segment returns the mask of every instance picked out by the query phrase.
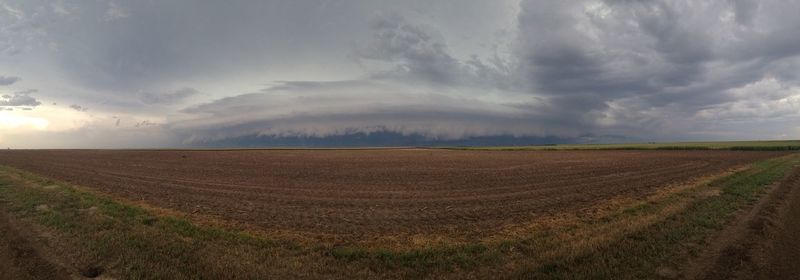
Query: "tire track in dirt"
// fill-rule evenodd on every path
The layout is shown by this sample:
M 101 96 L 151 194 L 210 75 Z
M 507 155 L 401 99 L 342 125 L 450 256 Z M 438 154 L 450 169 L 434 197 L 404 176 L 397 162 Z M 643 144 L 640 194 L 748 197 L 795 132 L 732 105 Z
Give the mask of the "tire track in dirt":
M 685 273 L 686 279 L 702 279 L 706 280 L 723 279 L 798 279 L 800 275 L 800 267 L 797 262 L 800 258 L 800 166 L 796 166 L 781 182 L 774 185 L 767 194 L 752 207 L 737 216 L 734 222 L 710 238 L 711 242 L 698 257 L 694 258 Z

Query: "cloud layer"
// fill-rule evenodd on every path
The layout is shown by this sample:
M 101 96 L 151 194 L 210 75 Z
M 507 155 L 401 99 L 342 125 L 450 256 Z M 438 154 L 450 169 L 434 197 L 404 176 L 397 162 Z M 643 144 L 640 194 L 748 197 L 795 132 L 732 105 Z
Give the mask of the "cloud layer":
M 679 0 L 641 1 L 418 1 L 376 2 L 364 0 L 347 2 L 313 1 L 246 1 L 194 4 L 188 2 L 104 1 L 85 3 L 38 1 L 14 1 L 1 5 L 0 70 L 14 76 L 0 76 L 0 85 L 39 88 L 38 99 L 11 88 L 2 101 L 47 111 L 39 99 L 77 105 L 76 112 L 92 117 L 84 128 L 101 134 L 121 129 L 159 128 L 164 145 L 187 145 L 262 135 L 273 137 L 313 137 L 386 132 L 445 140 L 490 136 L 579 138 L 608 136 L 648 140 L 767 139 L 800 138 L 800 18 L 793 15 L 800 7 L 797 1 L 683 1 Z

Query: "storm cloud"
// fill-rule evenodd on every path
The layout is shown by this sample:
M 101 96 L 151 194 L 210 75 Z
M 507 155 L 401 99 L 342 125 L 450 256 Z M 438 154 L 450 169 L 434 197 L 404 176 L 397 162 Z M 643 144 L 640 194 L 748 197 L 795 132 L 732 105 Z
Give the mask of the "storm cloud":
M 0 70 L 27 78 L 0 77 L 0 85 L 38 87 L 37 97 L 93 109 L 85 128 L 108 132 L 158 127 L 160 137 L 182 145 L 252 136 L 291 137 L 317 137 L 384 132 L 446 140 L 485 136 L 581 138 L 611 136 L 616 139 L 691 140 L 779 139 L 800 137 L 800 20 L 794 13 L 800 9 L 800 1 L 694 1 L 672 0 L 644 1 L 539 1 L 365 1 L 266 1 L 206 2 L 96 1 L 92 2 L 10 1 L 0 6 Z M 7 95 L 3 102 L 36 104 L 40 101 L 28 95 Z

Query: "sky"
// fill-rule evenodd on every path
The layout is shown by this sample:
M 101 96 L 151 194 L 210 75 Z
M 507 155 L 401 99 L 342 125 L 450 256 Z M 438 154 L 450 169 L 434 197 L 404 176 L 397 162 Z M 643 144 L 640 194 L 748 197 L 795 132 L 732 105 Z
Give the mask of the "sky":
M 320 138 L 383 133 L 435 142 L 482 137 L 553 137 L 567 141 L 590 142 L 606 139 L 657 141 L 800 139 L 800 16 L 800 1 L 775 0 L 675 1 L 402 0 L 394 1 L 356 0 L 121 1 L 0 0 L 0 148 L 132 148 L 189 147 L 242 138 Z

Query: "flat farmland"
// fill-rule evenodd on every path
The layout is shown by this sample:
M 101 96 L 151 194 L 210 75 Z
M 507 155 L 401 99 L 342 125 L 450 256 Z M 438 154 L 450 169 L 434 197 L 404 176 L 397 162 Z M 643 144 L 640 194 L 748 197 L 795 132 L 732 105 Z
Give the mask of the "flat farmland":
M 0 151 L 0 163 L 73 184 L 129 201 L 177 211 L 191 216 L 210 219 L 234 226 L 294 240 L 356 244 L 408 243 L 421 238 L 454 242 L 477 242 L 491 238 L 513 238 L 522 229 L 545 218 L 567 213 L 578 216 L 587 211 L 598 211 L 605 205 L 642 199 L 669 188 L 675 188 L 722 174 L 757 161 L 782 155 L 787 152 L 711 151 L 471 151 L 424 149 L 378 149 L 374 150 L 240 150 L 224 151 L 28 150 Z

